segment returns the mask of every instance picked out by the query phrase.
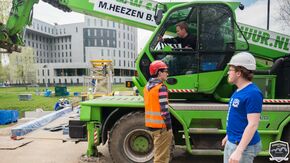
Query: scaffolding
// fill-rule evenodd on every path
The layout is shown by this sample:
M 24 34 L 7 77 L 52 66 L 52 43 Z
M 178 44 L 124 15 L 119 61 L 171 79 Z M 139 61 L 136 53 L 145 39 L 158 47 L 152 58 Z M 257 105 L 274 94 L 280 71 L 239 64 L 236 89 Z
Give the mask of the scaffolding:
M 110 60 L 90 60 L 92 66 L 89 69 L 89 76 L 84 76 L 83 91 L 82 95 L 83 99 L 88 99 L 90 100 L 97 97 L 104 96 L 108 96 L 112 95 L 112 87 L 114 70 L 113 68 L 112 61 Z

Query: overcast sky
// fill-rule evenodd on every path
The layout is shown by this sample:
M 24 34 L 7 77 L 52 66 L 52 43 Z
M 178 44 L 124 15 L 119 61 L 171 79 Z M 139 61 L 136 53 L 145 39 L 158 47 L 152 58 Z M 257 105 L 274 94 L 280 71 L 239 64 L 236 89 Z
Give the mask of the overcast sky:
M 237 18 L 239 22 L 259 27 L 266 29 L 267 25 L 267 4 L 268 0 L 240 0 L 245 5 L 245 9 L 241 11 L 242 10 L 237 9 Z M 74 12 L 69 13 L 65 13 L 55 8 L 44 2 L 40 1 L 39 4 L 35 5 L 34 10 L 34 18 L 38 19 L 51 24 L 55 23 L 62 24 L 74 23 L 79 22 L 83 22 L 84 18 L 83 14 L 79 14 Z M 271 0 L 271 7 L 270 26 L 270 30 L 290 35 L 290 29 L 284 26 L 282 22 L 276 20 L 279 18 L 279 5 L 278 0 Z M 140 29 L 138 29 L 138 53 L 150 37 L 151 32 Z M 187 0 L 172 0 L 172 2 L 185 1 L 189 1 Z M 167 1 L 171 1 L 169 0 L 159 0 L 161 2 Z M 238 1 L 236 0 L 229 0 L 232 1 Z

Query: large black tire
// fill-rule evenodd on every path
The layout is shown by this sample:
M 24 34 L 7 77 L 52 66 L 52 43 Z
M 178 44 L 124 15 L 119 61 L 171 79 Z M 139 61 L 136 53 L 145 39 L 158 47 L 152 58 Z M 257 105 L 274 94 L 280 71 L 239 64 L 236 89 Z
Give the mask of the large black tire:
M 110 132 L 110 136 L 108 144 L 109 146 L 109 151 L 113 162 L 118 163 L 136 163 L 152 162 L 153 158 L 153 140 L 150 132 L 146 129 L 145 125 L 144 112 L 134 112 L 123 116 L 123 117 L 116 122 L 114 126 Z

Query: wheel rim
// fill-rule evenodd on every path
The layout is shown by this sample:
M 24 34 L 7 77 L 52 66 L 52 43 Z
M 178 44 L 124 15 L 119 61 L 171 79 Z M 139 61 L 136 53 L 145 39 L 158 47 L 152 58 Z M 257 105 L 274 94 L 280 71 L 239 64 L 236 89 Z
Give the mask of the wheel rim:
M 134 129 L 136 130 L 132 130 L 125 138 L 123 146 L 124 151 L 127 157 L 131 160 L 135 162 L 146 162 L 153 158 L 153 140 L 150 134 L 150 132 L 144 129 Z

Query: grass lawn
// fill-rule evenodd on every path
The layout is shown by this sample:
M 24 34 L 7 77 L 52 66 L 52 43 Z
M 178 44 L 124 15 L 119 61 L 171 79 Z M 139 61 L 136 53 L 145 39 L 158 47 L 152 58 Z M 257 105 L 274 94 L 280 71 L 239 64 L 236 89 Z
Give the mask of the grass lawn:
M 3 88 L 0 88 L 0 110 L 18 110 L 21 117 L 22 117 L 25 111 L 31 111 L 40 108 L 44 110 L 53 110 L 55 103 L 62 97 L 54 97 L 56 96 L 49 97 L 45 97 L 42 95 L 36 95 L 37 89 L 38 88 L 32 87 L 7 87 Z M 71 100 L 74 98 L 74 100 L 81 100 L 81 98 L 79 97 L 73 97 L 73 92 L 82 92 L 83 88 L 82 86 L 68 86 L 67 89 L 69 93 L 70 91 L 70 97 L 65 97 Z M 132 90 L 132 88 L 127 88 L 126 89 L 125 84 L 120 84 L 116 85 L 113 85 L 113 91 L 121 91 Z M 28 101 L 19 101 L 18 96 L 20 94 L 31 94 L 32 96 L 32 100 Z M 37 91 L 42 92 L 45 90 L 45 87 L 39 87 Z M 49 87 L 50 90 L 54 91 L 54 87 Z

